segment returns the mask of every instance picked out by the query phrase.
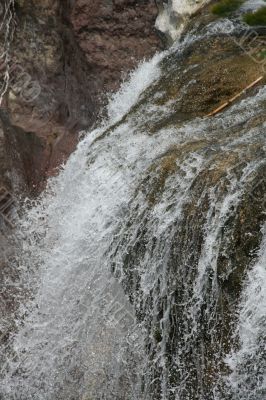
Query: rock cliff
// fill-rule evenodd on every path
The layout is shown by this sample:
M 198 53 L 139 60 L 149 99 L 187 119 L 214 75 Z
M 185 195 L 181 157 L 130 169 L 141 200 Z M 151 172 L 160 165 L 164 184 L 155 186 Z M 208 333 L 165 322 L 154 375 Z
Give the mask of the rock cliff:
M 160 41 L 156 35 L 154 25 L 157 13 L 157 9 L 153 0 L 115 0 L 105 1 L 79 0 L 75 2 L 67 0 L 46 0 L 41 2 L 37 0 L 6 0 L 1 9 L 2 27 L 0 39 L 1 49 L 9 56 L 1 58 L 1 70 L 3 84 L 7 65 L 9 69 L 9 87 L 3 99 L 0 115 L 6 140 L 6 150 L 9 155 L 13 180 L 31 192 L 39 192 L 44 186 L 47 177 L 55 173 L 57 167 L 66 160 L 77 144 L 79 132 L 92 126 L 105 99 L 104 93 L 116 89 L 126 73 L 136 65 L 140 59 L 151 56 L 160 46 Z

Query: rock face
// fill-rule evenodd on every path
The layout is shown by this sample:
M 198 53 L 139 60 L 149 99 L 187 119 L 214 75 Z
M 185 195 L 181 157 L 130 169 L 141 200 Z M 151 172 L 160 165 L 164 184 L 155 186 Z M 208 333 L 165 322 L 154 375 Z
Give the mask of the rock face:
M 48 0 L 40 2 L 36 0 L 6 0 L 6 8 L 2 6 L 2 11 L 10 7 L 13 14 L 13 20 L 4 22 L 0 40 L 1 46 L 10 52 L 9 71 L 10 78 L 9 87 L 2 103 L 1 117 L 6 138 L 7 149 L 12 159 L 12 170 L 17 182 L 23 182 L 25 187 L 36 193 L 43 188 L 47 177 L 52 175 L 60 164 L 65 161 L 77 144 L 79 131 L 90 127 L 95 121 L 103 97 L 102 92 L 117 88 L 123 75 L 131 69 L 145 56 L 150 56 L 161 46 L 153 28 L 157 11 L 154 0 L 124 0 L 105 1 L 79 0 L 75 2 L 67 0 Z M 2 81 L 7 63 L 1 63 Z M 10 34 L 5 38 L 7 30 Z
M 91 67 L 96 79 L 97 86 L 104 90 L 112 90 L 117 89 L 121 75 L 133 68 L 139 60 L 145 57 L 150 57 L 160 46 L 159 38 L 155 34 L 154 24 L 157 13 L 157 8 L 153 0 L 77 0 L 74 4 L 70 17 L 77 40 L 86 55 L 88 63 Z

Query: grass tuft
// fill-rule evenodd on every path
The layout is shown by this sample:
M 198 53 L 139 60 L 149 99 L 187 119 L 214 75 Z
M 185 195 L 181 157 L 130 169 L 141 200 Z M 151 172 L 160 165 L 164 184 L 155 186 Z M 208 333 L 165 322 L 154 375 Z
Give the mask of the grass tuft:
M 212 6 L 211 10 L 213 14 L 221 16 L 227 16 L 237 10 L 244 2 L 244 0 L 220 0 L 218 3 Z
M 243 18 L 243 19 L 248 25 L 253 26 L 266 26 L 266 6 L 261 7 L 261 8 L 254 12 L 250 12 L 245 14 Z

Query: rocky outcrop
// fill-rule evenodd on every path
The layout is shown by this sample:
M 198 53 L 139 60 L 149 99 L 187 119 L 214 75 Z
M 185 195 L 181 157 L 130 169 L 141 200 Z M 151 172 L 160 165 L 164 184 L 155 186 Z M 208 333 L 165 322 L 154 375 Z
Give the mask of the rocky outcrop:
M 133 119 L 137 131 L 158 138 L 159 154 L 147 171 L 131 203 L 127 222 L 113 254 L 119 255 L 112 268 L 119 278 L 122 264 L 125 276 L 123 283 L 136 309 L 136 315 L 147 328 L 146 345 L 150 363 L 146 370 L 150 373 L 152 385 L 149 389 L 153 399 L 161 399 L 167 384 L 169 389 L 165 398 L 213 399 L 214 387 L 226 399 L 237 398 L 224 388 L 224 382 L 219 379 L 230 372 L 224 357 L 236 348 L 235 325 L 236 311 L 240 301 L 247 272 L 253 266 L 262 238 L 262 227 L 265 223 L 265 150 L 262 144 L 265 140 L 265 90 L 265 75 L 255 88 L 247 90 L 238 103 L 240 97 L 223 112 L 213 117 L 208 117 L 209 113 L 237 94 L 263 74 L 263 60 L 252 57 L 255 49 L 258 54 L 262 54 L 265 37 L 261 31 L 252 42 L 253 50 L 252 55 L 241 46 L 244 37 L 246 49 L 251 49 L 249 35 L 253 32 L 235 29 L 230 35 L 221 29 L 222 24 L 206 8 L 188 28 L 190 33 L 196 28 L 202 35 L 168 55 L 161 63 L 161 77 L 145 91 L 140 100 L 120 123 L 129 126 Z M 260 363 L 250 363 L 247 377 L 252 367 Z M 162 149 L 165 143 L 172 143 L 176 144 Z M 231 202 L 236 194 L 239 201 Z M 209 28 L 209 35 L 203 35 Z M 142 201 L 146 198 L 146 208 Z
M 73 149 L 77 140 L 77 132 L 91 124 L 94 118 L 96 106 L 92 99 L 92 91 L 93 83 L 88 66 L 81 52 L 76 43 L 71 29 L 64 21 L 62 6 L 59 1 L 46 1 L 41 4 L 36 1 L 16 1 L 15 6 L 14 24 L 15 24 L 14 36 L 11 46 L 10 78 L 9 89 L 5 97 L 3 105 L 5 110 L 0 111 L 6 137 L 7 147 L 12 158 L 12 164 L 21 181 L 25 183 L 28 188 L 42 187 L 46 177 L 51 174 L 55 167 L 65 160 Z
M 153 0 L 123 0 L 105 1 L 79 0 L 75 2 L 67 0 L 48 0 L 40 2 L 36 0 L 5 1 L 12 8 L 14 3 L 13 19 L 5 24 L 1 34 L 0 41 L 2 49 L 6 38 L 9 44 L 5 45 L 10 54 L 9 71 L 9 88 L 4 98 L 0 112 L 6 138 L 7 148 L 12 160 L 12 170 L 17 182 L 24 182 L 24 187 L 33 192 L 38 192 L 44 187 L 47 177 L 55 173 L 57 167 L 66 160 L 77 144 L 79 131 L 90 127 L 95 122 L 99 108 L 104 100 L 102 93 L 117 88 L 121 79 L 131 69 L 145 56 L 150 57 L 161 45 L 155 33 L 154 26 L 157 10 Z M 6 64 L 2 61 L 1 68 L 3 81 Z
M 145 57 L 150 57 L 160 46 L 160 42 L 155 32 L 154 26 L 157 13 L 157 8 L 153 0 L 100 0 L 96 1 L 90 0 L 77 0 L 74 4 L 70 17 L 77 40 L 85 54 L 88 63 L 91 67 L 98 86 L 101 90 L 106 91 L 117 89 L 120 79 L 130 70 L 135 67 L 137 62 Z
M 171 44 L 178 38 L 182 32 L 190 16 L 205 4 L 211 0 L 157 0 L 159 14 L 156 20 L 156 27 L 164 36 L 165 42 Z

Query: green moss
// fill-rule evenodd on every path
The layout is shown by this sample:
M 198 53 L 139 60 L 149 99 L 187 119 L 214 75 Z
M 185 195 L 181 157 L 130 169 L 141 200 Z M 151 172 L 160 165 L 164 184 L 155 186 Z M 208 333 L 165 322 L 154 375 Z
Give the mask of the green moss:
M 221 16 L 226 16 L 235 11 L 242 5 L 244 1 L 242 0 L 220 0 L 218 3 L 213 6 L 212 6 L 211 10 L 213 14 Z
M 246 23 L 251 26 L 259 25 L 266 26 L 266 6 L 264 6 L 252 13 L 252 12 L 245 14 L 243 18 Z

